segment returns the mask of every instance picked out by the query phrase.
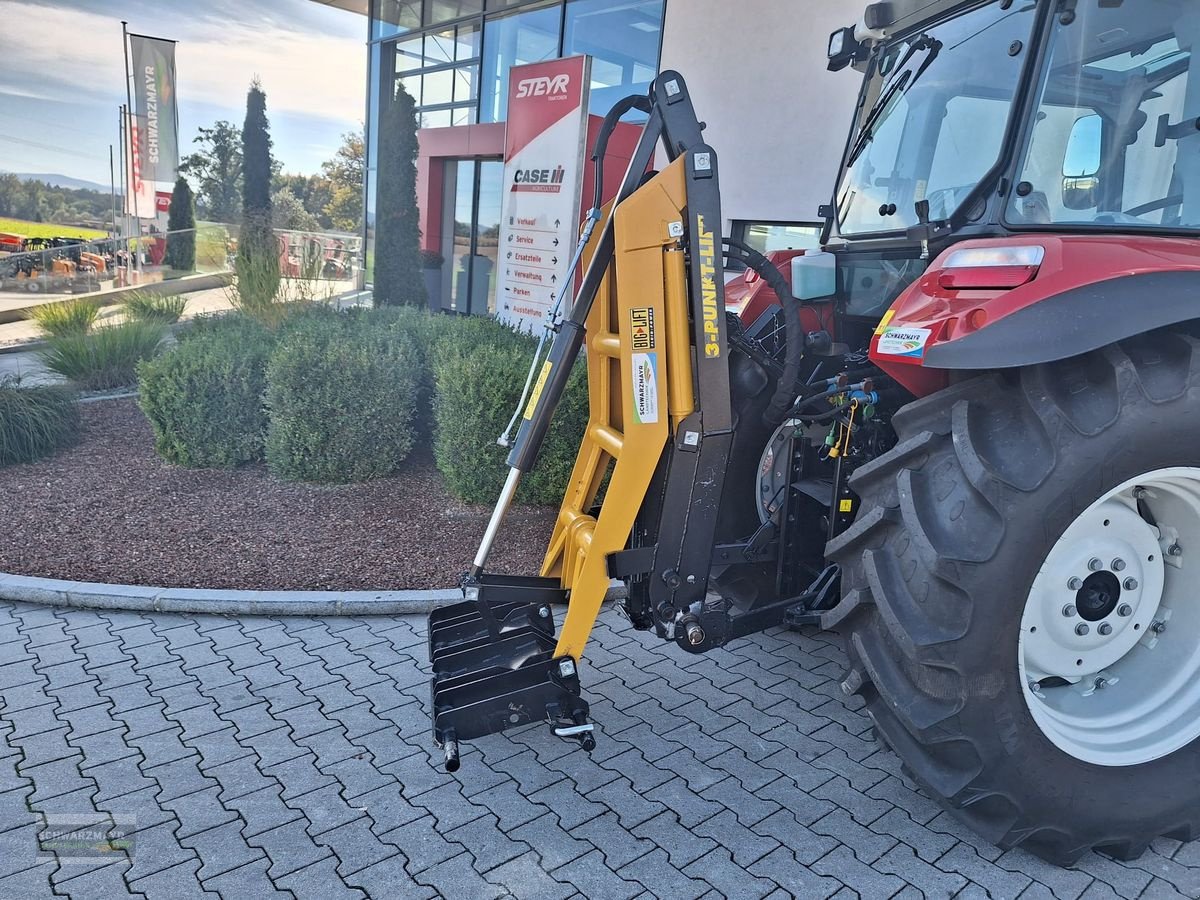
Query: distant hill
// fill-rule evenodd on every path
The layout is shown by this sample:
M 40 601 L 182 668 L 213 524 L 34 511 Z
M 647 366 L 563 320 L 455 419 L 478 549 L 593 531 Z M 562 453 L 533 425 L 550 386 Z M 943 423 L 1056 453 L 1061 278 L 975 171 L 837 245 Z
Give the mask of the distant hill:
M 13 173 L 23 181 L 35 181 L 47 183 L 53 186 L 70 189 L 85 189 L 108 193 L 110 188 L 106 185 L 95 182 L 54 173 Z

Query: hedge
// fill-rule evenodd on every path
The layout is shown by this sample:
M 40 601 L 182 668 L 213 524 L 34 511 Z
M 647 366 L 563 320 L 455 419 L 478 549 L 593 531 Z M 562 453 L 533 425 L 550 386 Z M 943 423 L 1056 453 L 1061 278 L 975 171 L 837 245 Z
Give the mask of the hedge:
M 420 385 L 420 358 L 412 337 L 397 328 L 382 328 L 370 316 L 333 314 L 333 318 L 319 314 L 290 323 L 281 335 L 267 367 L 266 405 L 269 413 L 265 460 L 273 473 L 285 479 L 335 483 L 351 482 L 389 475 L 398 469 L 414 445 L 413 425 Z
M 510 420 L 529 368 L 536 341 L 489 320 L 468 318 L 445 330 L 436 342 L 431 366 L 435 385 L 434 416 L 435 421 L 434 458 L 450 492 L 467 502 L 490 503 L 497 498 L 507 474 L 507 450 L 495 442 Z M 582 362 L 573 372 L 534 469 L 523 478 L 517 499 L 526 503 L 558 505 L 571 473 L 588 416 L 586 376 Z
M 194 466 L 227 466 L 264 459 L 275 474 L 286 479 L 341 483 L 389 475 L 397 470 L 415 446 L 429 445 L 449 491 L 466 502 L 492 503 L 507 476 L 507 449 L 495 444 L 517 404 L 536 342 L 488 318 L 436 315 L 410 308 L 357 309 L 341 312 L 319 304 L 296 310 L 273 333 L 240 314 L 200 319 L 181 333 L 179 346 L 141 367 L 142 407 L 154 425 L 159 453 L 172 462 Z M 581 362 L 571 378 L 535 469 L 524 478 L 518 499 L 525 503 L 558 504 L 568 480 L 588 416 L 585 369 Z
M 247 317 L 233 315 L 203 320 L 181 332 L 178 345 L 167 353 L 139 365 L 140 406 L 154 427 L 156 451 L 171 463 L 192 467 L 232 467 L 261 459 L 267 424 L 262 398 L 266 387 L 266 366 L 275 339 L 270 332 Z

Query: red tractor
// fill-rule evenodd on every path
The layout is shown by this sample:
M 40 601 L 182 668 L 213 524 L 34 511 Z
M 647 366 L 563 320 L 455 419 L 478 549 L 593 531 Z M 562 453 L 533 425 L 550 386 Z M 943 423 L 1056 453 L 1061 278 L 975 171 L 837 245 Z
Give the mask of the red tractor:
M 864 83 L 818 250 L 769 261 L 728 239 L 725 254 L 748 264 L 767 287 L 739 290 L 743 315 L 721 316 L 719 175 L 679 73 L 662 72 L 646 98 L 624 102 L 648 114 L 646 144 L 662 139 L 671 165 L 647 180 L 640 176 L 653 154 L 640 143 L 571 311 L 561 322 L 509 459 L 510 477 L 467 584 L 467 602 L 431 616 L 434 734 L 457 769 L 457 741 L 546 718 L 558 736 L 595 746 L 576 666 L 611 576 L 627 580 L 629 620 L 695 654 L 778 623 L 839 630 L 850 658 L 841 689 L 864 698 L 877 732 L 932 797 L 990 840 L 1067 865 L 1089 850 L 1135 858 L 1155 837 L 1200 838 L 1200 517 L 1200 56 L 1200 4 L 1175 0 L 897 0 L 869 5 L 862 21 L 830 37 L 829 68 L 858 70 Z M 488 551 L 521 473 L 529 469 L 577 353 L 586 340 L 593 414 L 540 579 L 508 580 L 485 572 Z M 556 644 L 551 602 L 571 596 Z M 598 512 L 591 506 L 610 464 L 612 481 Z

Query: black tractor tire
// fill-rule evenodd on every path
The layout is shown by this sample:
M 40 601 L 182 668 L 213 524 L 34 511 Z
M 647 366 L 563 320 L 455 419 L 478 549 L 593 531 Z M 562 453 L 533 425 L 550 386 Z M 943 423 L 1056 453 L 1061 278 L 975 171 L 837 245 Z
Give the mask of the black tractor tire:
M 821 623 L 844 634 L 850 665 L 841 689 L 862 695 L 876 731 L 930 796 L 981 835 L 1003 848 L 1020 846 L 1057 865 L 1071 865 L 1091 849 L 1121 859 L 1136 858 L 1159 835 L 1183 841 L 1200 837 L 1200 739 L 1152 762 L 1123 768 L 1090 764 L 1062 751 L 1045 736 L 1030 714 L 1019 677 L 1018 644 L 1021 618 L 1032 583 L 1048 552 L 1076 516 L 1107 491 L 1152 469 L 1200 464 L 1200 340 L 1175 332 L 1155 332 L 1066 361 L 965 380 L 902 408 L 893 421 L 900 441 L 892 451 L 857 470 L 850 483 L 862 500 L 856 522 L 826 548 L 842 570 L 843 598 Z

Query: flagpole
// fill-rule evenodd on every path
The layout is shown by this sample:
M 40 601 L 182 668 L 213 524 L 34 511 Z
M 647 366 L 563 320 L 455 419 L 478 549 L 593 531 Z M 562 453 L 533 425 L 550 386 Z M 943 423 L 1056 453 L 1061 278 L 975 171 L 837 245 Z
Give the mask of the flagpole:
M 122 103 L 119 108 L 119 131 L 121 138 L 122 160 L 121 178 L 122 182 L 122 243 L 125 255 L 125 284 L 129 285 L 132 281 L 133 262 L 128 242 L 129 237 L 133 231 L 129 212 L 130 190 L 130 162 L 129 157 L 128 108 Z
M 116 221 L 116 197 L 114 155 L 114 145 L 110 143 L 109 148 L 110 170 L 110 189 L 111 211 L 111 223 L 112 231 L 116 232 L 117 228 Z
M 130 159 L 134 161 L 137 148 L 132 145 L 133 134 L 131 125 L 135 115 L 132 100 L 127 21 L 121 20 L 122 28 L 127 100 L 127 113 L 130 125 Z M 129 188 L 132 192 L 135 225 L 134 250 L 134 261 L 135 271 L 140 271 L 140 240 L 141 232 L 137 185 L 132 183 Z M 135 180 L 138 173 L 134 172 Z
M 128 165 L 126 155 L 126 112 L 124 104 L 119 104 L 118 128 L 121 156 L 121 164 L 120 177 L 122 201 L 121 206 L 121 223 L 119 248 L 124 245 L 126 261 L 123 267 L 125 271 L 124 277 L 125 285 L 130 282 L 130 265 L 129 261 L 127 237 L 129 229 L 129 220 L 127 206 L 129 199 L 127 181 Z

